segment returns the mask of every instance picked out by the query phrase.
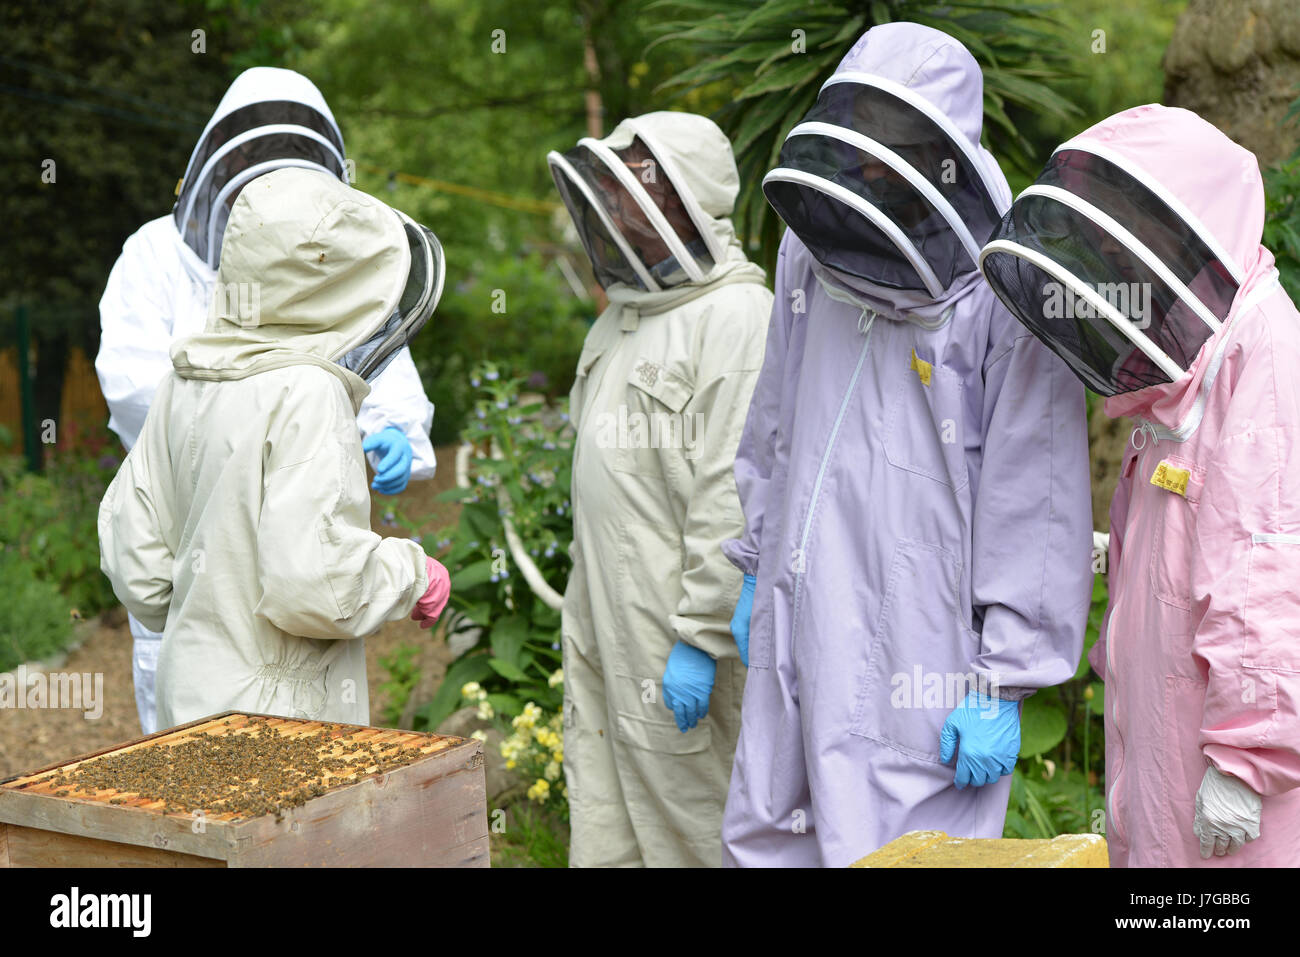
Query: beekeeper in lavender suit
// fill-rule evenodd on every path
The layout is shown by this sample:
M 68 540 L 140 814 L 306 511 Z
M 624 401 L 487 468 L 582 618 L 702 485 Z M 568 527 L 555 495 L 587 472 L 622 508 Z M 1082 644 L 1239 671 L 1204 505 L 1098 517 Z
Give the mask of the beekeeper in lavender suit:
M 802 122 L 792 130 L 763 189 L 789 228 L 781 244 L 765 359 L 735 464 L 746 532 L 722 547 L 747 578 L 732 628 L 748 666 L 742 725 L 723 822 L 724 862 L 735 865 L 845 866 L 909 830 L 934 829 L 965 837 L 1001 837 L 1019 741 L 1019 702 L 1034 691 L 1069 679 L 1079 662 L 1091 586 L 1089 470 L 1083 390 L 1070 371 L 1003 308 L 976 270 L 979 249 L 1012 199 L 993 157 L 981 147 L 982 75 L 970 52 L 952 38 L 928 27 L 899 22 L 872 28 L 847 54 Z

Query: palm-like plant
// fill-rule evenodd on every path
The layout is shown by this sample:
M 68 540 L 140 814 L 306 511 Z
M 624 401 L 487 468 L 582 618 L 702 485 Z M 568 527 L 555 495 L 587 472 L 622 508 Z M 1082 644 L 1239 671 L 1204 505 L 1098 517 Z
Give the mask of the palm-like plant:
M 769 264 L 774 260 L 779 222 L 766 203 L 759 184 L 774 164 L 785 136 L 813 104 L 821 84 L 864 31 L 881 22 L 910 21 L 940 29 L 962 42 L 978 60 L 984 72 L 985 140 L 991 151 L 1032 175 L 1041 159 L 1008 114 L 1008 107 L 1067 118 L 1080 111 L 1046 84 L 1069 75 L 1058 23 L 1045 5 L 984 2 L 926 2 L 911 0 L 658 0 L 648 6 L 669 18 L 657 26 L 654 44 L 673 43 L 689 47 L 697 60 L 660 87 L 679 94 L 708 88 L 727 100 L 714 117 L 733 140 L 742 186 L 735 219 L 742 234 L 758 241 Z

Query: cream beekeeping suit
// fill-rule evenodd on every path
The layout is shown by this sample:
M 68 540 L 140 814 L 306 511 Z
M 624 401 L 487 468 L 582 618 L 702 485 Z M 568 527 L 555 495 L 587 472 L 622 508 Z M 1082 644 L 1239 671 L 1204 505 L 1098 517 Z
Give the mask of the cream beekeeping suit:
M 102 566 L 120 600 L 147 628 L 164 633 L 156 681 L 160 728 L 230 709 L 360 723 L 370 719 L 362 636 L 409 613 L 428 585 L 425 554 L 415 541 L 379 537 L 369 529 L 369 494 L 356 415 L 373 379 L 427 318 L 441 291 L 442 254 L 433 235 L 383 204 L 322 172 L 285 168 L 259 177 L 244 188 L 231 211 L 212 309 L 205 332 L 177 342 L 171 352 L 174 371 L 161 382 L 139 438 L 104 497 L 98 517 Z
M 559 188 L 611 303 L 587 336 L 571 396 L 571 413 L 578 435 L 573 466 L 574 562 L 563 609 L 565 768 L 572 827 L 570 862 L 575 865 L 717 866 L 720 862 L 720 823 L 739 724 L 744 675 L 728 625 L 743 578 L 724 557 L 719 544 L 743 528 L 731 466 L 760 364 L 771 301 L 761 269 L 747 262 L 729 220 L 739 183 L 729 141 L 704 117 L 663 111 L 625 121 L 607 138 L 549 158 Z M 669 655 L 679 643 L 707 653 L 717 664 L 706 717 L 683 733 L 664 703 L 663 679 Z

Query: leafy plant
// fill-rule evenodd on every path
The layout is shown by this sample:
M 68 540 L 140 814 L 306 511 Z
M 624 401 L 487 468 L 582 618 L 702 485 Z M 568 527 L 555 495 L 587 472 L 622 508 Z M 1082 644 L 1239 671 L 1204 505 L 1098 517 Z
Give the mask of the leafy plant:
M 860 36 L 873 25 L 907 20 L 943 30 L 968 47 L 984 73 L 985 137 L 994 154 L 1031 173 L 1042 159 L 1012 118 L 1013 109 L 1065 118 L 1077 116 L 1079 110 L 1047 84 L 1070 75 L 1058 24 L 1046 5 L 981 2 L 924 2 L 920 0 L 832 0 L 812 3 L 802 0 L 663 0 L 649 6 L 665 15 L 655 43 L 685 44 L 699 56 L 697 61 L 665 82 L 660 89 L 681 93 L 713 87 L 724 101 L 714 117 L 733 140 L 742 186 L 736 216 L 740 232 L 760 244 L 770 263 L 775 257 L 780 223 L 765 201 L 760 186 L 764 174 L 774 166 L 784 137 L 814 103 L 821 84 Z
M 396 727 L 401 717 L 411 693 L 419 680 L 419 670 L 414 661 L 417 650 L 413 645 L 401 644 L 389 655 L 380 657 L 379 663 L 389 674 L 389 679 L 380 685 L 379 690 L 386 700 L 384 715 L 385 727 Z
M 66 609 L 66 603 L 53 583 L 37 579 L 32 563 L 22 558 L 14 548 L 0 548 L 0 587 L 3 591 L 4 601 L 0 603 L 0 672 L 8 671 L 25 662 L 46 658 L 65 648 L 71 635 L 71 622 Z
M 110 585 L 100 570 L 97 522 L 99 503 L 120 461 L 108 449 L 109 437 L 79 429 L 71 422 L 63 430 L 42 474 L 27 472 L 24 460 L 17 455 L 0 455 L 0 542 L 30 567 L 34 576 L 56 587 L 62 595 L 63 615 L 91 616 L 117 603 Z
M 1104 736 L 1102 727 L 1104 688 L 1092 672 L 1087 656 L 1098 637 L 1108 598 L 1105 576 L 1096 574 L 1083 652 L 1074 676 L 1064 684 L 1037 692 L 1022 704 L 1020 760 L 1015 771 L 1004 836 L 1051 838 L 1059 833 L 1094 832 L 1101 820 L 1099 812 L 1103 803 L 1101 781 L 1104 764 Z
M 1289 158 L 1263 171 L 1265 191 L 1265 220 L 1263 234 L 1263 245 L 1274 253 L 1282 284 L 1293 300 L 1300 298 L 1300 145 Z M 1296 99 L 1291 105 L 1284 122 L 1293 122 L 1300 117 L 1300 99 Z
M 451 570 L 451 608 L 482 628 L 476 643 L 451 663 L 441 686 L 419 715 L 420 726 L 435 727 L 460 705 L 460 688 L 470 682 L 479 682 L 493 711 L 509 717 L 522 713 L 526 702 L 534 702 L 549 712 L 559 708 L 563 693 L 549 682 L 561 664 L 559 612 L 537 597 L 514 565 L 507 538 L 507 519 L 541 576 L 554 590 L 562 592 L 569 570 L 568 548 L 572 535 L 569 497 L 573 434 L 562 406 L 549 410 L 538 397 L 521 393 L 524 378 L 505 376 L 494 363 L 477 365 L 470 383 L 481 395 L 462 438 L 476 450 L 468 471 L 473 487 L 451 489 L 438 499 L 461 503 L 458 524 L 440 534 L 438 558 Z M 414 531 L 419 526 L 403 517 L 399 519 Z

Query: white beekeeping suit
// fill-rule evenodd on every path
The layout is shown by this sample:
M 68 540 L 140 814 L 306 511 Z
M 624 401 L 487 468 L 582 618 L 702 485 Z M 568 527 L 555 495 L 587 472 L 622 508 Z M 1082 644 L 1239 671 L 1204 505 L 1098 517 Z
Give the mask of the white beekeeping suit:
M 249 181 L 277 168 L 294 167 L 323 170 L 346 181 L 343 138 L 320 91 L 306 77 L 289 70 L 259 67 L 246 70 L 232 83 L 195 146 L 172 213 L 149 222 L 127 239 L 110 275 L 100 305 L 102 338 L 95 368 L 110 411 L 109 427 L 118 434 L 128 452 L 134 446 L 160 381 L 172 370 L 168 351 L 174 341 L 203 330 L 213 296 L 223 233 L 233 200 Z M 406 437 L 412 452 L 410 479 L 433 477 L 436 462 L 428 436 L 434 413 L 409 353 L 404 347 L 375 381 L 356 419 L 361 436 L 369 438 L 392 426 Z M 133 670 L 140 721 L 146 734 L 156 730 L 153 683 L 161 636 L 132 618 Z M 252 288 L 216 289 L 224 297 L 255 305 L 262 291 Z M 371 465 L 379 467 L 379 453 L 370 453 Z
M 219 280 L 260 285 L 259 307 L 240 302 L 217 303 L 204 331 L 173 344 L 171 373 L 164 377 L 138 440 L 104 496 L 98 519 L 102 567 L 127 610 L 152 631 L 164 633 L 157 671 L 157 718 L 166 727 L 230 709 L 366 725 L 369 719 L 363 638 L 384 623 L 404 617 L 420 604 L 423 619 L 433 618 L 446 598 L 446 574 L 415 541 L 372 533 L 362 443 L 353 421 L 370 386 L 434 312 L 445 276 L 441 246 L 431 232 L 373 198 L 320 171 L 282 169 L 256 179 L 234 203 Z
M 747 261 L 730 221 L 739 181 L 729 141 L 711 120 L 686 113 L 659 112 L 623 121 L 605 140 L 583 139 L 574 150 L 549 156 L 556 182 L 610 302 L 587 335 L 570 398 L 577 436 L 572 475 L 574 513 L 573 566 L 563 606 L 565 774 L 571 813 L 570 862 L 576 866 L 716 866 L 721 862 L 721 816 L 737 737 L 745 675 L 728 625 L 743 581 L 719 548 L 743 526 L 732 466 L 761 359 L 772 300 L 761 269 Z

